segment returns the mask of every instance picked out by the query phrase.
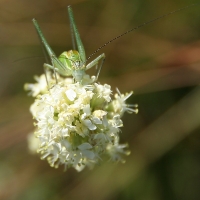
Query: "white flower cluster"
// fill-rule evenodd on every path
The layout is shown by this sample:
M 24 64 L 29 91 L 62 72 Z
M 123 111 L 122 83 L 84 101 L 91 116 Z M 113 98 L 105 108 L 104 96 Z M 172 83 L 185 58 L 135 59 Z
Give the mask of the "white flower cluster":
M 82 84 L 78 82 L 74 82 L 72 78 L 65 79 L 58 76 L 58 83 L 56 84 L 53 76 L 49 71 L 47 74 L 48 82 L 48 86 L 44 84 L 45 76 L 36 77 L 37 84 L 26 84 L 25 89 L 30 90 L 30 94 L 36 98 L 34 103 L 31 106 L 30 110 L 36 122 L 35 123 L 36 128 L 34 134 L 37 139 L 38 145 L 35 144 L 36 139 L 29 137 L 29 141 L 32 152 L 34 147 L 38 147 L 34 150 L 41 154 L 41 158 L 43 159 L 47 158 L 49 165 L 56 168 L 60 165 L 63 164 L 66 168 L 73 167 L 80 172 L 85 166 L 91 167 L 106 155 L 113 161 L 123 161 L 122 156 L 123 154 L 127 155 L 130 152 L 126 150 L 127 144 L 119 145 L 119 135 L 120 129 L 123 125 L 121 118 L 125 111 L 131 113 L 133 112 L 138 113 L 137 105 L 129 105 L 125 102 L 127 98 L 131 96 L 132 92 L 124 95 L 119 92 L 114 95 L 115 99 L 111 100 L 112 93 L 110 85 L 106 84 L 102 85 L 98 83 Z M 34 142 L 34 145 L 30 143 Z

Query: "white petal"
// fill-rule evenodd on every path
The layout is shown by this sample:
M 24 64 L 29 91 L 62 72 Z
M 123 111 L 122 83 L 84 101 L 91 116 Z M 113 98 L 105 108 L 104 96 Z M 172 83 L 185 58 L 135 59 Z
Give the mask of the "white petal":
M 96 126 L 89 120 L 83 120 L 83 123 L 87 126 L 89 130 L 95 130 L 96 128 Z
M 91 114 L 90 107 L 90 105 L 88 104 L 83 108 L 83 112 L 88 116 Z
M 75 97 L 76 99 L 76 94 L 74 90 L 70 89 L 65 92 L 67 97 L 70 101 L 74 101 Z
M 66 129 L 62 129 L 61 133 L 62 131 L 62 136 L 67 137 L 65 136 L 69 136 L 68 129 L 69 128 L 64 128 Z
M 51 118 L 49 118 L 48 121 L 48 123 L 53 124 L 54 124 L 54 120 Z
M 78 164 L 73 167 L 79 172 L 82 171 L 85 167 L 85 165 L 81 165 L 79 166 Z
M 88 143 L 84 143 L 80 145 L 79 144 L 78 149 L 82 150 L 91 149 L 92 147 L 93 146 Z
M 71 144 L 65 139 L 60 141 L 62 146 L 63 146 L 67 149 L 70 149 L 71 148 Z
M 94 139 L 96 139 L 99 140 L 97 139 L 101 140 L 105 140 L 106 138 L 104 133 L 97 133 L 99 134 L 95 134 Z
M 90 159 L 94 159 L 95 155 L 92 151 L 88 150 L 84 150 L 83 152 L 82 150 L 83 155 Z
M 99 118 L 95 117 L 93 117 L 92 121 L 96 124 L 102 124 L 102 122 Z

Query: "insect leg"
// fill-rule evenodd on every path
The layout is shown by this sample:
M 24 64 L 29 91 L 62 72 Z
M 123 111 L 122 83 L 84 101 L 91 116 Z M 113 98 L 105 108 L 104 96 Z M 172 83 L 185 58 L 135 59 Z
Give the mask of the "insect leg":
M 57 85 L 58 83 L 58 81 L 56 73 L 56 69 L 54 65 L 54 62 L 52 60 L 53 67 L 54 75 L 56 82 Z
M 96 79 L 97 81 L 98 79 L 98 77 L 100 73 L 102 67 L 105 61 L 105 57 L 103 57 L 102 61 L 97 72 Z
M 86 70 L 87 70 L 97 65 L 100 59 L 105 59 L 105 54 L 104 53 L 100 55 L 92 61 L 86 65 Z
M 46 63 L 45 62 L 43 66 L 45 70 L 46 69 L 50 69 L 49 68 L 53 70 L 54 72 L 54 76 L 56 81 L 56 85 L 58 83 L 57 74 L 56 76 L 57 69 L 53 66 L 55 65 L 52 66 Z M 53 64 L 53 61 L 52 62 Z M 45 76 L 46 76 L 46 75 L 45 74 Z
M 43 68 L 50 68 L 50 69 L 54 70 L 54 67 L 46 63 L 45 62 L 43 66 L 45 67 Z
M 50 89 L 48 80 L 47 75 L 47 67 L 44 65 L 46 64 L 43 65 L 45 77 L 48 89 L 49 90 Z
M 32 20 L 38 35 L 40 40 L 41 40 L 41 41 L 47 52 L 50 58 L 52 55 L 56 57 L 55 53 L 53 51 L 46 40 L 37 22 L 34 18 L 33 20 Z
M 104 53 L 100 55 L 92 61 L 87 65 L 86 66 L 86 70 L 87 70 L 93 67 L 98 65 L 99 62 L 102 58 L 102 61 L 99 67 L 98 68 L 97 75 L 96 76 L 96 80 L 97 80 L 100 73 L 100 71 L 102 67 L 105 60 L 105 54 Z
M 74 34 L 76 40 L 78 51 L 80 55 L 82 62 L 85 63 L 86 61 L 86 59 L 85 50 L 81 40 L 80 35 L 78 31 L 77 27 L 75 23 L 72 9 L 69 5 L 68 7 L 68 11 L 70 22 L 70 24 L 73 30 L 71 31 L 73 35 Z
M 44 64 L 48 67 L 52 69 L 57 71 L 57 72 L 61 74 L 65 74 L 68 73 L 69 70 L 68 67 L 63 65 L 61 61 L 58 60 L 60 59 L 58 59 L 53 51 L 46 40 L 36 20 L 34 19 L 32 20 L 35 27 L 40 40 L 44 48 L 42 49 L 45 49 L 49 56 L 51 60 L 52 66 L 48 64 Z
M 71 19 L 70 22 L 70 28 L 71 34 L 72 44 L 73 50 L 77 50 L 77 46 L 75 42 L 75 36 L 73 26 Z M 69 19 L 70 19 L 70 15 L 69 14 Z M 70 13 L 68 10 L 68 14 Z M 68 9 L 69 9 L 69 8 L 68 7 Z

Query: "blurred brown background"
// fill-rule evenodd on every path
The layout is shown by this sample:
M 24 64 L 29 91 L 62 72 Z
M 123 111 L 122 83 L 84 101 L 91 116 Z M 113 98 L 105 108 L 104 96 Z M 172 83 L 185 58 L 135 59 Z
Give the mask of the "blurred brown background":
M 29 1 L 25 0 L 0 0 L 0 139 L 0 199 L 51 200 L 78 199 L 117 200 L 121 199 L 130 200 L 200 200 L 200 91 L 199 87 L 200 73 L 200 4 L 181 11 L 134 31 L 110 44 L 92 58 L 103 52 L 106 54 L 106 61 L 102 69 L 99 79 L 101 83 L 110 83 L 114 90 L 116 86 L 123 92 L 134 90 L 135 93 L 128 103 L 138 103 L 140 110 L 138 115 L 125 114 L 124 119 L 124 127 L 121 134 L 121 142 L 128 142 L 132 153 L 126 160 L 125 164 L 103 163 L 91 171 L 87 169 L 80 173 L 72 169 L 64 173 L 62 167 L 56 170 L 50 167 L 46 161 L 41 161 L 37 155 L 30 155 L 28 151 L 26 137 L 33 129 L 33 122 L 28 108 L 33 101 L 22 88 L 25 82 L 33 82 L 33 75 L 40 75 L 43 71 L 42 65 L 45 61 L 36 32 L 32 24 L 31 19 L 36 17 L 45 36 L 57 55 L 72 48 L 68 18 L 66 7 L 72 5 L 76 22 L 88 56 L 101 45 L 118 35 L 138 25 L 174 10 L 198 2 L 197 0 L 170 0 L 163 2 L 156 0 L 103 0 L 99 1 L 85 0 L 42 0 Z

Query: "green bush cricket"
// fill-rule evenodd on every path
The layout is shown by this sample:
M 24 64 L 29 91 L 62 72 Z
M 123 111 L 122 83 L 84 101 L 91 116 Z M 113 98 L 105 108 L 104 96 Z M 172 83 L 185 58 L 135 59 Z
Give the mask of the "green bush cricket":
M 110 40 L 100 47 L 95 51 L 86 59 L 86 57 L 85 50 L 83 45 L 74 19 L 73 12 L 70 5 L 69 7 L 68 5 L 68 11 L 72 38 L 73 48 L 74 50 L 65 51 L 57 58 L 55 54 L 46 40 L 36 20 L 34 19 L 33 18 L 33 22 L 39 37 L 41 41 L 43 46 L 51 60 L 52 65 L 44 63 L 44 67 L 52 69 L 56 72 L 63 76 L 72 76 L 76 82 L 82 82 L 87 70 L 95 66 L 96 66 L 96 70 L 98 68 L 96 77 L 93 81 L 97 81 L 102 66 L 105 59 L 105 54 L 103 53 L 90 62 L 91 63 L 86 64 L 87 60 L 88 60 L 101 49 L 107 45 L 115 40 L 120 38 L 125 35 L 133 31 L 153 22 L 168 16 L 182 10 L 195 5 L 197 4 L 191 4 L 191 5 L 175 10 L 154 19 L 144 23 L 134 28 L 129 30 L 122 34 Z M 98 65 L 101 60 L 101 62 L 99 66 Z M 76 49 L 75 51 L 76 47 L 77 45 L 77 51 Z M 56 77 L 56 73 L 55 74 L 55 79 Z M 75 42 L 74 40 L 75 37 Z
M 105 58 L 105 54 L 104 53 L 100 55 L 92 61 L 86 65 L 86 59 L 85 50 L 83 45 L 77 28 L 74 19 L 72 10 L 70 6 L 68 6 L 68 10 L 70 22 L 71 31 L 72 35 L 72 41 L 75 36 L 75 39 L 78 51 L 77 50 L 71 50 L 64 52 L 57 58 L 55 54 L 46 40 L 36 20 L 34 18 L 33 21 L 34 25 L 41 41 L 51 60 L 52 65 L 46 64 L 45 62 L 44 66 L 46 69 L 46 67 L 54 70 L 60 74 L 60 75 L 67 76 L 73 76 L 74 80 L 78 82 L 80 82 L 83 80 L 83 76 L 87 73 L 84 72 L 95 66 L 97 67 L 100 60 L 102 59 L 95 81 L 98 79 L 98 76 L 100 72 L 101 67 Z M 73 42 L 74 49 L 75 49 L 75 43 Z

